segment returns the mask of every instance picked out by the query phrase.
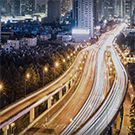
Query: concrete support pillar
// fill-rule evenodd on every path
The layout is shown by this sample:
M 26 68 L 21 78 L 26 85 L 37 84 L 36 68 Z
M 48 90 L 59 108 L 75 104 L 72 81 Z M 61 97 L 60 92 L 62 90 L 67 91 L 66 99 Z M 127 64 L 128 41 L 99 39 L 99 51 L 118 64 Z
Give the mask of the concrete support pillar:
M 70 84 L 71 88 L 72 87 L 73 81 L 73 79 L 71 79 Z
M 6 126 L 2 128 L 2 129 L 4 133 L 4 135 L 8 135 L 9 129 L 9 125 L 6 125 Z
M 120 128 L 120 112 L 117 117 L 117 123 L 116 128 L 119 132 Z
M 62 97 L 62 88 L 59 92 L 59 99 L 63 98 Z
M 66 93 L 68 91 L 69 87 L 69 81 L 66 85 Z
M 32 108 L 30 111 L 30 123 L 32 123 L 34 121 L 35 117 L 35 108 Z
M 51 106 L 51 98 L 49 98 L 48 101 L 48 110 Z

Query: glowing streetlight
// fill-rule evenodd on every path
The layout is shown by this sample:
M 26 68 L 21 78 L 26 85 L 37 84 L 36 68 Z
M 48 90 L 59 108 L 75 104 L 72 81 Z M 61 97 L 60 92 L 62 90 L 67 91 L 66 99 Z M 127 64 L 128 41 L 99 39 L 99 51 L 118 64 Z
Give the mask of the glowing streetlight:
M 72 56 L 73 56 L 73 53 L 69 54 Z
M 56 61 L 55 66 L 58 67 L 59 65 L 58 61 L 57 63 Z
M 47 72 L 48 70 L 48 68 L 46 66 L 43 70 L 43 88 L 44 86 L 44 71 Z
M 26 96 L 26 84 L 27 78 L 31 77 L 30 76 L 29 72 L 27 75 L 26 73 L 25 80 L 25 98 Z
M 71 123 L 73 121 L 71 117 L 70 119 Z
M 0 84 L 0 91 L 2 88 L 2 84 Z
M 70 56 L 67 56 L 68 59 L 70 59 Z
M 64 58 L 63 60 L 64 64 L 66 60 Z

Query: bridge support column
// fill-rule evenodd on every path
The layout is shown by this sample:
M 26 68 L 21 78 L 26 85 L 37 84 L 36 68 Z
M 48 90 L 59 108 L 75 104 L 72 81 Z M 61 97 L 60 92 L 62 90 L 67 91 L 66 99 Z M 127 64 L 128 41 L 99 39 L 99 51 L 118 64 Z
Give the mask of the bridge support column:
M 32 123 L 34 121 L 35 117 L 35 108 L 32 108 L 30 111 L 30 123 Z
M 117 125 L 116 128 L 118 132 L 120 129 L 120 112 L 117 117 Z
M 49 98 L 48 101 L 48 110 L 51 106 L 51 98 Z
M 62 88 L 59 92 L 59 99 L 63 98 L 62 97 Z
M 68 91 L 69 87 L 69 81 L 66 85 L 66 93 Z
M 73 79 L 71 79 L 70 85 L 72 88 L 73 80 Z
M 2 128 L 2 129 L 4 133 L 4 135 L 8 135 L 9 133 L 9 125 L 6 125 L 6 126 Z

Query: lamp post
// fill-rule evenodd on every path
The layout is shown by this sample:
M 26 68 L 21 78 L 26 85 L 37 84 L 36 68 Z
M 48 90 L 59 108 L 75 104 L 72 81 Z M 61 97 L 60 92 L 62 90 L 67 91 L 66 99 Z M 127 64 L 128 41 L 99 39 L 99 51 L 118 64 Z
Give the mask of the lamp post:
M 2 89 L 2 85 L 0 85 L 0 91 Z
M 54 79 L 54 81 L 56 77 L 56 73 L 55 72 L 56 72 L 55 67 L 58 67 L 59 65 L 59 63 L 57 61 L 54 66 Z
M 48 68 L 46 66 L 43 70 L 43 88 L 44 86 L 44 71 L 47 72 L 48 70 Z
M 70 57 L 71 56 L 67 56 L 68 62 L 70 58 Z M 66 66 L 67 66 L 67 65 L 66 64 Z
M 26 96 L 26 85 L 27 77 L 28 79 L 30 75 L 28 73 L 25 77 L 25 98 Z
M 65 61 L 67 65 L 67 61 L 64 59 L 63 58 L 63 63 L 65 63 Z M 63 69 L 64 71 L 64 67 L 63 65 Z

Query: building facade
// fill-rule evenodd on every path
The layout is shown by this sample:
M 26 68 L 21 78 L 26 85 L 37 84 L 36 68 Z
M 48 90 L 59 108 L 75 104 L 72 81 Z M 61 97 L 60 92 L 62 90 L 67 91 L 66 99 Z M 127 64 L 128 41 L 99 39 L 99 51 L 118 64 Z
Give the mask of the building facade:
M 101 22 L 102 16 L 102 0 L 94 0 L 93 3 L 93 7 L 94 21 L 94 25 L 99 25 L 100 20 Z
M 26 15 L 35 13 L 35 0 L 20 0 L 20 14 L 22 15 Z
M 81 29 L 89 30 L 90 37 L 93 38 L 94 29 L 93 20 L 93 1 L 91 0 L 78 0 L 78 28 Z
M 132 0 L 124 0 L 124 16 L 126 19 L 130 19 L 132 12 Z
M 49 1 L 46 0 L 35 0 L 35 11 L 38 13 L 43 13 L 47 12 L 47 7 L 48 9 L 47 5 L 47 2 Z
M 115 4 L 114 0 L 102 0 L 102 13 L 103 19 L 111 19 L 109 20 L 113 19 L 114 15 L 114 2 Z
M 72 1 L 70 0 L 62 0 L 61 3 L 61 14 L 64 15 L 72 9 Z

